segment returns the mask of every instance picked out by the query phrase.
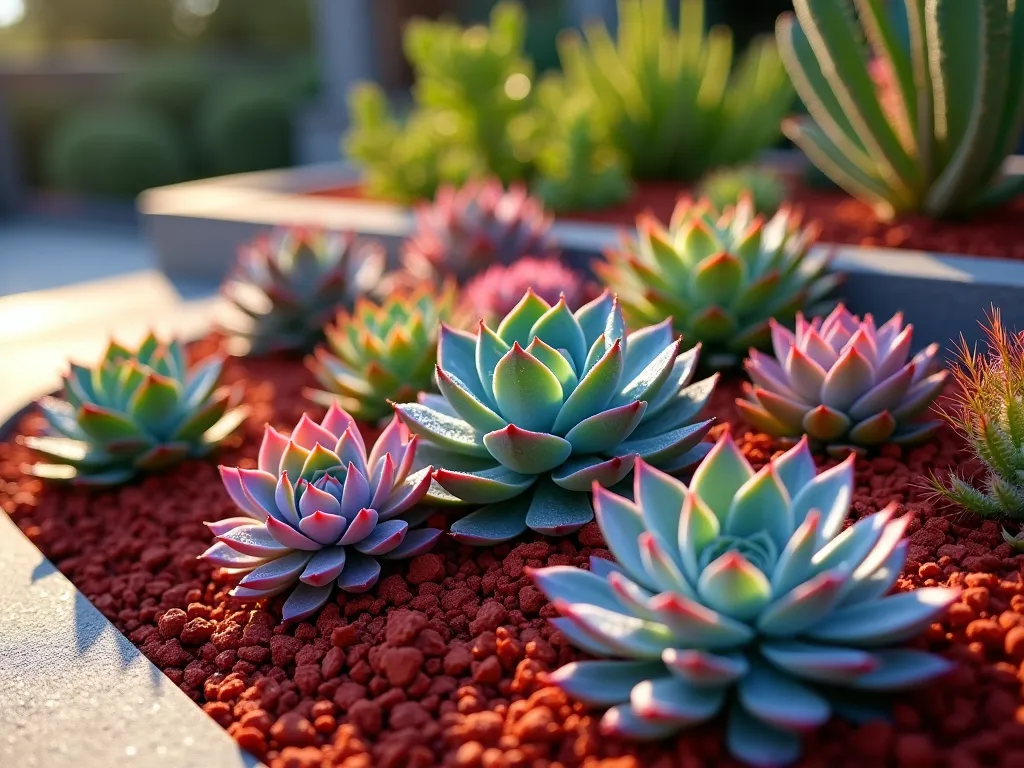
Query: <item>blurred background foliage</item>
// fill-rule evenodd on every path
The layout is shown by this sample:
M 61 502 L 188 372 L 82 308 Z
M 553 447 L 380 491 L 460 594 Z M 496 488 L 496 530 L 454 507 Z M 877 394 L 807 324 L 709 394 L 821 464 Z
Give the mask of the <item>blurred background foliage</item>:
M 291 127 L 298 112 L 316 100 L 319 84 L 313 24 L 315 2 L 332 0 L 0 0 L 0 94 L 13 130 L 23 180 L 31 187 L 101 196 L 130 197 L 149 186 L 205 176 L 285 166 L 294 163 Z M 385 91 L 400 102 L 412 83 L 412 69 L 403 52 L 401 29 L 412 16 L 450 16 L 463 23 L 486 21 L 495 0 L 378 0 L 375 42 Z M 528 14 L 523 48 L 539 74 L 558 67 L 555 38 L 568 22 L 567 4 L 558 0 L 522 0 Z M 776 15 L 790 4 L 787 0 L 708 0 L 708 22 L 732 25 L 739 43 L 772 28 Z M 604 185 L 623 184 L 603 157 L 586 160 L 590 140 L 584 110 L 569 110 L 564 119 L 575 121 L 569 162 L 592 162 Z M 584 190 L 560 190 L 570 197 Z M 553 152 L 547 162 L 559 163 Z

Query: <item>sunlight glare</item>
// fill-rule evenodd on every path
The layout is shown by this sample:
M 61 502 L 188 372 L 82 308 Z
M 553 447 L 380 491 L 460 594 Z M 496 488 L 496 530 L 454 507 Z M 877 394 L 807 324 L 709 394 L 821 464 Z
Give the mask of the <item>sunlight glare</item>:
M 0 0 L 0 27 L 7 27 L 12 26 L 21 21 L 24 16 L 25 11 L 24 0 Z

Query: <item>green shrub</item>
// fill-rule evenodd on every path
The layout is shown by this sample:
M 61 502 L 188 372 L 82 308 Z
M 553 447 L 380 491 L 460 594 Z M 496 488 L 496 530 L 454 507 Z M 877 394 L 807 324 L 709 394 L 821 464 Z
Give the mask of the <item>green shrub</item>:
M 122 101 L 156 111 L 183 131 L 190 132 L 197 115 L 215 80 L 210 66 L 200 57 L 195 54 L 159 54 L 143 60 L 139 66 L 122 77 L 115 87 L 117 97 Z
M 45 149 L 45 177 L 48 185 L 58 190 L 102 197 L 131 198 L 147 188 L 179 182 L 190 177 L 186 152 L 178 135 L 170 123 L 154 111 L 136 107 L 82 109 L 71 113 L 58 124 Z
M 198 140 L 204 171 L 209 174 L 220 175 L 284 167 L 292 163 L 292 116 L 299 99 L 285 83 L 267 83 L 266 78 L 230 81 L 212 90 L 202 106 L 197 125 Z

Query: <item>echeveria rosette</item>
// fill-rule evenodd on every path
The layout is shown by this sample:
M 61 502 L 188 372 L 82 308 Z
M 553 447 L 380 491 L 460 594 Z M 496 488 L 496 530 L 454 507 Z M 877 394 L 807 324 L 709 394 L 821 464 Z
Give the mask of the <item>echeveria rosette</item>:
M 419 392 L 433 388 L 433 375 L 440 322 L 451 321 L 455 312 L 456 288 L 454 282 L 448 281 L 441 287 L 427 285 L 411 291 L 398 291 L 379 305 L 367 299 L 358 300 L 354 312 L 341 311 L 334 324 L 326 328 L 327 345 L 319 347 L 306 362 L 323 389 L 304 391 L 310 399 L 325 406 L 335 402 L 357 419 L 367 422 L 378 422 L 393 412 L 388 402 L 415 398 Z
M 180 341 L 163 343 L 150 333 L 135 351 L 111 341 L 100 363 L 92 368 L 72 363 L 64 379 L 63 398 L 43 397 L 38 405 L 49 426 L 50 435 L 19 439 L 50 463 L 36 463 L 25 471 L 48 480 L 65 480 L 84 485 L 113 485 L 128 481 L 139 473 L 165 469 L 185 459 L 206 456 L 240 426 L 248 411 L 238 406 L 240 391 L 236 388 L 218 387 L 224 360 L 219 356 L 211 357 L 190 368 Z
M 340 308 L 351 308 L 356 298 L 372 291 L 381 279 L 385 265 L 385 252 L 380 244 L 351 234 L 314 229 L 278 228 L 241 247 L 233 272 L 222 286 L 222 293 L 235 306 L 236 314 L 225 325 L 233 352 L 241 354 L 260 354 L 282 351 L 308 351 L 323 338 L 323 328 Z
M 435 468 L 434 481 L 455 500 L 484 506 L 451 526 L 451 535 L 470 544 L 509 540 L 528 528 L 550 535 L 561 535 L 577 529 L 594 517 L 588 493 L 593 481 L 610 487 L 628 476 L 637 455 L 667 470 L 681 470 L 700 460 L 709 446 L 700 444 L 712 420 L 694 422 L 713 392 L 717 375 L 689 386 L 698 361 L 699 348 L 679 353 L 679 342 L 668 321 L 627 334 L 618 302 L 608 291 L 573 313 L 562 298 L 553 307 L 529 290 L 514 310 L 493 330 L 482 321 L 475 335 L 443 327 L 440 337 L 436 375 L 441 395 L 421 395 L 419 403 L 396 405 L 396 411 L 410 430 L 427 440 L 423 448 Z
M 800 227 L 800 214 L 785 204 L 769 219 L 756 215 L 750 195 L 742 195 L 738 203 L 718 212 L 708 200 L 681 199 L 675 208 L 667 230 L 650 214 L 639 216 L 635 239 L 626 241 L 621 249 L 607 252 L 604 261 L 595 262 L 594 270 L 603 283 L 617 290 L 629 323 L 640 326 L 671 318 L 687 344 L 703 343 L 706 362 L 713 367 L 738 365 L 748 348 L 768 346 L 770 318 L 790 322 L 797 311 L 809 307 L 815 312 L 837 284 L 840 276 L 828 273 L 829 259 L 808 259 L 809 250 L 817 235 L 816 226 Z
M 508 265 L 496 264 L 489 267 L 468 282 L 462 292 L 462 302 L 469 316 L 489 323 L 498 322 L 514 309 L 527 289 L 531 289 L 541 298 L 552 305 L 563 295 L 570 309 L 575 310 L 597 295 L 599 290 L 595 283 L 564 264 L 560 259 L 524 257 Z
M 245 515 L 207 524 L 218 540 L 200 557 L 214 565 L 246 574 L 230 594 L 241 599 L 263 599 L 291 589 L 282 611 L 283 621 L 298 621 L 312 614 L 328 600 L 335 585 L 346 593 L 366 592 L 377 582 L 382 568 L 377 560 L 413 557 L 429 550 L 440 535 L 440 530 L 411 527 L 422 520 L 413 508 L 424 496 L 430 485 L 430 467 L 414 472 L 418 441 L 395 419 L 388 425 L 367 457 L 365 445 L 352 416 L 333 405 L 319 425 L 305 414 L 289 438 L 267 426 L 255 469 L 220 467 L 222 478 L 230 497 Z
M 435 280 L 440 276 L 455 276 L 461 283 L 492 264 L 509 264 L 524 256 L 549 256 L 557 253 L 549 232 L 553 220 L 538 200 L 530 196 L 526 188 L 520 185 L 513 185 L 506 191 L 498 179 L 489 179 L 484 181 L 471 181 L 461 187 L 444 186 L 439 189 L 433 202 L 420 204 L 415 210 L 416 226 L 414 234 L 403 246 L 402 263 L 405 270 L 417 280 Z
M 637 739 L 659 739 L 728 711 L 727 738 L 729 751 L 740 760 L 759 766 L 785 765 L 800 756 L 801 734 L 825 723 L 834 714 L 883 714 L 883 696 L 932 680 L 950 669 L 948 661 L 926 652 L 898 647 L 932 624 L 958 596 L 958 589 L 925 588 L 891 594 L 906 559 L 908 515 L 894 519 L 894 505 L 844 527 L 854 487 L 853 457 L 818 475 L 805 439 L 756 473 L 727 434 L 696 470 L 689 487 L 640 460 L 635 463 L 633 501 L 594 486 L 596 519 L 617 563 L 592 557 L 590 571 L 560 566 L 531 571 L 533 579 L 562 615 L 552 621 L 576 646 L 596 656 L 620 659 L 573 662 L 552 673 L 551 680 L 580 701 L 610 708 L 601 721 L 603 733 Z
M 746 399 L 737 399 L 737 405 L 746 419 L 769 434 L 793 440 L 806 433 L 817 446 L 827 446 L 832 454 L 863 450 L 888 442 L 906 445 L 924 441 L 939 428 L 939 420 L 920 420 L 947 382 L 948 371 L 939 369 L 937 344 L 932 344 L 910 359 L 913 326 L 904 324 L 899 313 L 878 328 L 869 314 L 861 320 L 840 304 L 828 317 L 809 320 L 798 314 L 795 334 L 773 320 L 771 328 L 774 357 L 752 349 L 745 367 L 754 384 L 746 388 Z

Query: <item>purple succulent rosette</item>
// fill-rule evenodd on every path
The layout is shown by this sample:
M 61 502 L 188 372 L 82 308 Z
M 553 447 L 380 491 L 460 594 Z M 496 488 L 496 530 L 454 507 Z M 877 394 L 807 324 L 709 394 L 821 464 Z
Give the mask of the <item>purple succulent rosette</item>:
M 634 471 L 633 501 L 594 485 L 596 520 L 617 562 L 592 557 L 590 571 L 561 566 L 532 570 L 533 579 L 562 615 L 551 622 L 580 648 L 595 656 L 619 659 L 572 662 L 553 673 L 550 679 L 578 700 L 609 708 L 600 723 L 603 733 L 642 740 L 663 738 L 727 712 L 727 747 L 735 758 L 756 766 L 782 766 L 799 758 L 802 734 L 824 724 L 834 713 L 854 717 L 884 716 L 886 697 L 944 674 L 952 665 L 940 656 L 899 646 L 935 622 L 960 593 L 954 588 L 927 588 L 891 593 L 906 561 L 908 516 L 894 518 L 894 505 L 845 526 L 854 488 L 853 457 L 818 475 L 806 439 L 756 472 L 726 434 L 697 469 L 689 486 L 639 460 Z
M 246 574 L 230 594 L 238 598 L 261 599 L 292 589 L 283 607 L 283 621 L 298 621 L 314 613 L 328 600 L 335 585 L 346 593 L 366 592 L 377 582 L 381 569 L 378 559 L 409 558 L 430 550 L 442 531 L 411 527 L 421 521 L 411 510 L 424 496 L 430 484 L 431 467 L 413 472 L 418 443 L 396 419 L 388 425 L 367 457 L 365 445 L 352 416 L 333 405 L 319 425 L 305 414 L 289 438 L 268 426 L 259 452 L 257 469 L 219 467 L 229 496 L 247 516 L 230 518 L 207 524 L 218 540 L 200 557 L 209 563 Z
M 395 405 L 400 420 L 425 440 L 423 451 L 435 467 L 433 496 L 484 506 L 451 525 L 451 535 L 466 543 L 483 544 L 513 539 L 528 528 L 549 535 L 569 534 L 594 518 L 589 493 L 593 481 L 611 487 L 628 476 L 638 456 L 670 472 L 688 468 L 705 456 L 710 446 L 701 442 L 713 420 L 696 420 L 714 391 L 717 375 L 692 384 L 700 348 L 683 351 L 669 321 L 627 333 L 618 302 L 609 291 L 572 313 L 562 298 L 553 307 L 530 290 L 494 330 L 481 321 L 477 335 L 442 327 L 436 373 L 440 395 L 420 394 L 419 402 Z
M 746 399 L 737 399 L 737 406 L 748 421 L 769 434 L 794 440 L 805 433 L 816 446 L 827 446 L 832 454 L 859 451 L 888 442 L 906 445 L 924 441 L 938 429 L 940 421 L 920 419 L 944 387 L 950 372 L 938 369 L 939 344 L 932 344 L 910 359 L 913 326 L 904 324 L 899 313 L 877 328 L 870 314 L 861 319 L 840 305 L 828 317 L 809 320 L 798 314 L 795 334 L 772 320 L 771 333 L 775 357 L 751 349 L 746 369 L 755 385 L 746 388 Z

